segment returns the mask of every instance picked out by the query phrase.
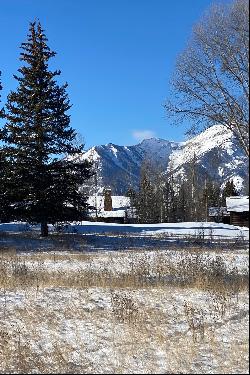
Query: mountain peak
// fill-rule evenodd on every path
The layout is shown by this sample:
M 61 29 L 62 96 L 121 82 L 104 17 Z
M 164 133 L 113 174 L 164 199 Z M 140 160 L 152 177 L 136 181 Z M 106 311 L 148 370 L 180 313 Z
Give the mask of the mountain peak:
M 156 137 L 150 137 L 152 138 L 147 138 L 142 140 L 139 144 L 146 143 L 165 143 L 170 141 Z
M 176 177 L 185 178 L 187 171 L 188 163 L 190 163 L 195 155 L 199 170 L 202 174 L 207 175 L 222 185 L 229 179 L 233 179 L 238 184 L 238 190 L 241 190 L 247 180 L 248 170 L 248 161 L 239 147 L 237 141 L 231 132 L 221 125 L 214 125 L 198 135 L 184 142 L 175 142 L 153 137 L 142 141 L 139 144 L 131 146 L 120 146 L 110 142 L 106 145 L 92 147 L 91 149 L 81 156 L 81 159 L 94 159 L 98 165 L 98 172 L 100 183 L 100 187 L 111 186 L 113 195 L 124 195 L 130 186 L 137 188 L 139 184 L 141 165 L 145 159 L 151 160 L 152 164 L 166 171 L 170 166 Z

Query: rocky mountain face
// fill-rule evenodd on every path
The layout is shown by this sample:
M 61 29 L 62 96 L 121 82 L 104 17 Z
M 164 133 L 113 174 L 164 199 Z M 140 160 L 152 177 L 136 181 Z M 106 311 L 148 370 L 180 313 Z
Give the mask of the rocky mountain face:
M 159 169 L 166 173 L 170 172 L 180 179 L 187 179 L 188 166 L 192 163 L 196 163 L 197 170 L 203 177 L 208 176 L 222 185 L 228 180 L 232 179 L 240 193 L 246 193 L 248 178 L 248 158 L 244 155 L 237 142 L 233 134 L 224 127 L 219 125 L 215 125 L 190 140 L 183 142 L 173 142 L 156 138 L 147 139 L 136 145 L 130 146 L 120 146 L 110 143 L 106 145 L 97 146 L 93 147 L 86 152 L 78 156 L 81 160 L 88 159 L 93 161 L 97 172 L 95 177 L 91 183 L 91 193 L 97 192 L 101 193 L 104 187 L 111 187 L 113 195 L 121 195 L 125 194 L 129 187 L 137 188 L 139 184 L 141 167 L 144 161 L 149 161 L 153 168 Z

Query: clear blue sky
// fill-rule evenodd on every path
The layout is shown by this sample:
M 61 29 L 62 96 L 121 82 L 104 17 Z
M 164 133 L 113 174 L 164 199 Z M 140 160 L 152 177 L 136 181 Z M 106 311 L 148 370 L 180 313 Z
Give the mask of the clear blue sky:
M 169 92 L 169 82 L 178 53 L 184 49 L 194 24 L 211 4 L 211 0 L 0 0 L 0 40 L 1 50 L 0 67 L 4 88 L 2 96 L 4 102 L 8 92 L 16 87 L 16 83 L 12 76 L 22 64 L 19 60 L 20 44 L 26 40 L 29 24 L 35 18 L 39 18 L 49 40 L 49 46 L 58 53 L 51 63 L 51 68 L 62 70 L 60 82 L 67 81 L 69 85 L 68 92 L 73 106 L 71 110 L 71 126 L 84 136 L 86 147 L 111 142 L 122 145 L 129 145 L 137 143 L 144 133 L 171 140 L 184 140 L 184 127 L 171 127 L 162 106 Z

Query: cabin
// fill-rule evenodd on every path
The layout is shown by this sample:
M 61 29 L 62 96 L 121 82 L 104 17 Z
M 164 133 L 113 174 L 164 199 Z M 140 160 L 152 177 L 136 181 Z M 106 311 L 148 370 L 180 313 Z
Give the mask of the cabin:
M 226 198 L 226 202 L 227 210 L 230 214 L 230 224 L 238 226 L 242 226 L 249 227 L 249 196 L 234 196 Z
M 109 223 L 113 223 L 124 224 L 125 222 L 125 212 L 122 210 L 119 210 L 115 211 L 103 211 L 97 214 L 99 215 L 95 216 L 92 215 L 90 218 L 91 221 L 102 222 Z
M 130 198 L 123 196 L 115 196 L 111 195 L 111 189 L 105 188 L 102 195 L 90 196 L 88 200 L 89 207 L 88 210 L 88 220 L 92 221 L 112 223 L 118 223 L 122 224 L 127 223 L 133 223 L 137 222 L 137 219 L 135 210 L 130 204 Z

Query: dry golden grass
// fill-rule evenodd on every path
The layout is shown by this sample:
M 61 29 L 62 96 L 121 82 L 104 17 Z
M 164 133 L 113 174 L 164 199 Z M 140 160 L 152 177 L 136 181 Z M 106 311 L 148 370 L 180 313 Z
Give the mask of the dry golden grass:
M 176 261 L 171 260 L 166 252 L 159 252 L 153 257 L 145 252 L 136 252 L 103 254 L 79 253 L 47 253 L 17 254 L 10 249 L 2 252 L 0 258 L 0 373 L 200 373 L 245 373 L 248 363 L 247 307 L 246 302 L 248 290 L 248 274 L 235 268 L 229 270 L 221 257 L 211 258 L 205 257 L 201 254 L 182 256 Z
M 114 268 L 117 261 L 117 256 L 111 253 L 106 261 L 98 264 L 98 268 L 93 265 L 102 257 L 98 254 L 84 253 L 40 253 L 21 255 L 11 252 L 2 252 L 0 258 L 0 287 L 5 289 L 18 287 L 27 288 L 31 287 L 42 288 L 53 286 L 58 287 L 83 288 L 92 287 L 125 288 L 136 288 L 172 286 L 197 288 L 203 290 L 214 290 L 221 294 L 232 293 L 236 294 L 241 291 L 248 289 L 249 279 L 247 268 L 241 273 L 236 266 L 229 271 L 221 256 L 211 257 L 204 256 L 200 253 L 189 253 L 185 256 L 181 256 L 173 261 L 169 258 L 168 253 L 160 252 L 155 254 L 153 258 L 146 252 L 130 252 L 129 255 L 119 254 L 120 273 Z M 60 268 L 60 264 L 64 264 L 64 268 Z

